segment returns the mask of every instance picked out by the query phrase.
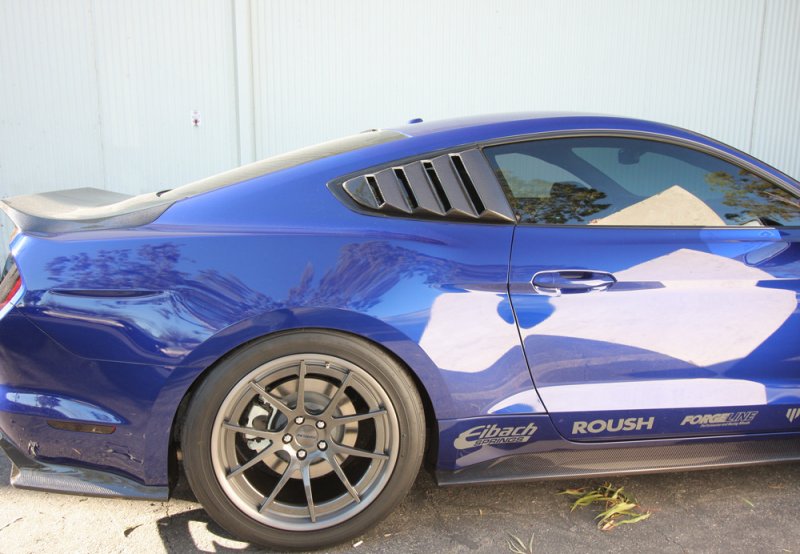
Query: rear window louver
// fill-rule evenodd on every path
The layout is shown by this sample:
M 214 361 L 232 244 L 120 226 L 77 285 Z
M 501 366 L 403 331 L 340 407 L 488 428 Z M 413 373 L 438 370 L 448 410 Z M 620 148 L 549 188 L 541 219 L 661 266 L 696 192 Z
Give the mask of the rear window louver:
M 481 152 L 477 148 L 454 154 L 446 154 L 427 160 L 415 161 L 404 165 L 391 167 L 349 179 L 343 183 L 343 190 L 361 207 L 384 213 L 416 217 L 505 222 L 514 222 L 514 217 L 501 188 Z

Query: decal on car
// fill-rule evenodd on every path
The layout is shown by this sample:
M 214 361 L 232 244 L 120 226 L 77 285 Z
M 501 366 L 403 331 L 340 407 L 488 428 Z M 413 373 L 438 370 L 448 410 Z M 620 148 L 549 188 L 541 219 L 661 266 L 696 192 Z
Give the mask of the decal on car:
M 500 427 L 495 424 L 475 426 L 460 433 L 454 442 L 454 447 L 460 450 L 481 446 L 500 444 L 523 443 L 527 443 L 539 428 L 533 423 L 527 425 Z
M 686 415 L 681 422 L 680 426 L 690 425 L 702 428 L 715 427 L 731 427 L 749 425 L 759 413 L 756 411 L 742 411 L 740 412 L 730 412 L 710 414 L 704 414 Z
M 644 417 L 632 418 L 605 419 L 601 419 L 590 421 L 573 421 L 572 434 L 578 434 L 627 431 L 639 431 L 645 429 L 652 430 L 655 422 L 655 417 L 643 418 Z
M 789 422 L 792 423 L 797 419 L 800 418 L 800 408 L 789 408 L 791 409 L 787 410 L 786 416 Z

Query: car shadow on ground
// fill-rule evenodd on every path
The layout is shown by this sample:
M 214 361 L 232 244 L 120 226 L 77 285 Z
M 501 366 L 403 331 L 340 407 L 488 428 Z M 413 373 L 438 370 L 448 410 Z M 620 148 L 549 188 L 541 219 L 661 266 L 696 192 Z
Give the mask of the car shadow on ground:
M 507 550 L 506 542 L 512 534 L 527 542 L 533 534 L 536 553 L 590 551 L 617 552 L 645 551 L 650 552 L 792 552 L 799 554 L 800 534 L 793 507 L 800 492 L 800 463 L 608 478 L 622 487 L 654 515 L 648 520 L 604 533 L 596 528 L 596 509 L 570 510 L 570 499 L 558 494 L 563 488 L 596 485 L 606 480 L 590 478 L 466 487 L 438 488 L 429 472 L 422 472 L 407 497 L 393 513 L 360 536 L 324 551 L 334 554 L 358 550 L 361 554 L 385 554 L 397 552 L 493 553 Z M 54 544 L 53 552 L 89 551 L 237 552 L 266 552 L 259 547 L 238 540 L 211 519 L 196 501 L 182 473 L 168 502 L 108 500 L 11 490 L 9 480 L 10 461 L 0 453 L 0 550 L 11 545 L 14 552 L 39 552 L 44 541 Z
M 156 521 L 159 536 L 167 552 L 175 552 L 191 544 L 195 552 L 208 553 L 258 552 L 270 553 L 275 551 L 241 541 L 211 519 L 204 509 L 197 508 L 165 516 Z M 421 505 L 438 489 L 429 468 L 421 470 L 414 485 L 404 503 L 417 504 L 417 510 L 426 511 Z M 170 500 L 199 504 L 186 479 L 184 469 L 180 468 L 178 481 L 170 492 Z M 397 532 L 397 528 L 393 526 L 394 533 L 385 533 L 379 524 L 376 528 L 367 532 L 363 538 L 368 540 L 372 543 L 385 541 L 387 536 L 403 534 Z M 358 538 L 339 546 L 325 549 L 326 552 L 338 552 L 352 549 Z M 203 545 L 194 539 L 199 535 L 203 535 Z
M 156 522 L 160 538 L 167 552 L 173 552 L 177 550 L 177 545 L 194 545 L 195 551 L 203 553 L 268 552 L 256 546 L 245 543 L 241 543 L 234 537 L 212 520 L 202 508 L 198 508 L 162 518 Z M 212 536 L 209 550 L 199 546 L 194 540 L 192 528 L 198 526 Z M 239 547 L 226 545 L 233 542 L 243 545 Z
M 156 522 L 159 536 L 167 552 L 174 552 L 177 545 L 193 545 L 196 552 L 223 553 L 256 551 L 261 552 L 268 552 L 261 548 L 240 541 L 211 519 L 203 508 L 198 508 L 162 517 Z M 170 499 L 194 503 L 198 502 L 186 480 L 185 475 L 181 467 L 178 481 L 170 492 Z M 210 536 L 210 544 L 205 547 L 198 545 L 192 533 L 196 533 L 198 528 Z M 235 547 L 230 545 L 236 543 Z
M 601 480 L 587 479 L 448 488 L 438 488 L 429 472 L 422 471 L 403 504 L 388 518 L 361 536 L 325 552 L 347 552 L 358 546 L 362 552 L 495 552 L 507 550 L 506 540 L 513 533 L 528 540 L 533 533 L 538 543 L 536 552 L 563 552 L 575 549 L 596 549 L 612 552 L 635 550 L 649 544 L 657 552 L 684 552 L 693 550 L 743 552 L 748 549 L 738 531 L 748 525 L 756 524 L 749 542 L 769 544 L 780 551 L 799 552 L 786 546 L 797 540 L 797 532 L 788 526 L 792 516 L 785 510 L 786 498 L 799 493 L 800 464 L 779 464 L 770 466 L 614 478 L 615 482 L 642 493 L 647 509 L 653 511 L 653 518 L 643 524 L 607 533 L 596 530 L 595 513 L 590 510 L 569 512 L 569 500 L 556 494 L 567 486 L 599 484 Z M 167 552 L 176 552 L 175 545 L 192 545 L 199 552 L 268 552 L 257 546 L 240 542 L 210 519 L 204 510 L 196 508 L 158 520 L 158 532 Z M 196 502 L 183 476 L 173 492 L 173 498 Z M 202 545 L 193 538 L 198 536 L 204 536 Z
M 175 552 L 191 544 L 195 552 L 208 553 L 258 552 L 270 553 L 275 551 L 241 541 L 211 519 L 205 510 L 199 507 L 198 508 L 180 512 L 163 517 L 156 521 L 159 536 L 167 552 Z M 422 469 L 405 502 L 421 503 L 432 494 L 432 490 L 437 489 L 432 473 L 427 469 Z M 199 504 L 186 479 L 184 469 L 180 468 L 178 481 L 170 492 L 170 500 Z M 351 543 L 346 543 L 338 547 L 326 548 L 325 552 L 337 552 L 352 549 Z M 372 542 L 379 537 L 387 537 L 392 535 L 383 533 L 379 525 L 377 530 L 372 530 L 366 535 L 374 535 Z M 203 545 L 194 539 L 199 535 L 203 535 Z M 352 542 L 359 542 L 356 538 Z

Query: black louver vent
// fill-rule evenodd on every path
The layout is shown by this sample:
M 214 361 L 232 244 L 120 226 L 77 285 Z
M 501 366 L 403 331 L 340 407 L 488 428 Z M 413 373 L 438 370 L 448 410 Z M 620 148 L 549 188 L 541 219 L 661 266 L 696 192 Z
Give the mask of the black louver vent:
M 343 190 L 360 206 L 376 211 L 420 217 L 514 222 L 514 217 L 501 188 L 482 154 L 476 148 L 455 154 L 446 154 L 427 160 L 416 161 L 405 165 L 392 167 L 350 179 L 343 183 Z

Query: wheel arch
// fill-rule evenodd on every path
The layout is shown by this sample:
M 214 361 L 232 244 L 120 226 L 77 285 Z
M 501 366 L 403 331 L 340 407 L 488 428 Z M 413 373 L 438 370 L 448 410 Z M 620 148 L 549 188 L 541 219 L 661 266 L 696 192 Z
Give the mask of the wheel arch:
M 438 421 L 441 417 L 442 406 L 434 402 L 430 392 L 436 393 L 435 402 L 443 401 L 447 406 L 451 401 L 449 394 L 445 394 L 445 385 L 436 372 L 436 367 L 417 343 L 386 324 L 376 320 L 367 328 L 361 327 L 358 331 L 340 326 L 301 325 L 272 330 L 253 336 L 249 333 L 245 340 L 235 341 L 233 346 L 224 351 L 198 371 L 189 379 L 183 376 L 177 376 L 184 385 L 179 402 L 171 404 L 176 407 L 172 413 L 168 432 L 167 467 L 170 485 L 174 485 L 178 477 L 178 464 L 181 454 L 180 444 L 181 434 L 187 410 L 197 390 L 208 376 L 226 359 L 260 341 L 288 334 L 311 332 L 326 332 L 365 342 L 377 348 L 390 357 L 404 369 L 412 380 L 421 399 L 424 409 L 425 424 L 428 431 L 425 460 L 434 461 L 438 446 Z M 198 359 L 208 359 L 208 355 L 204 353 L 194 353 Z M 359 320 L 365 316 L 357 314 Z

